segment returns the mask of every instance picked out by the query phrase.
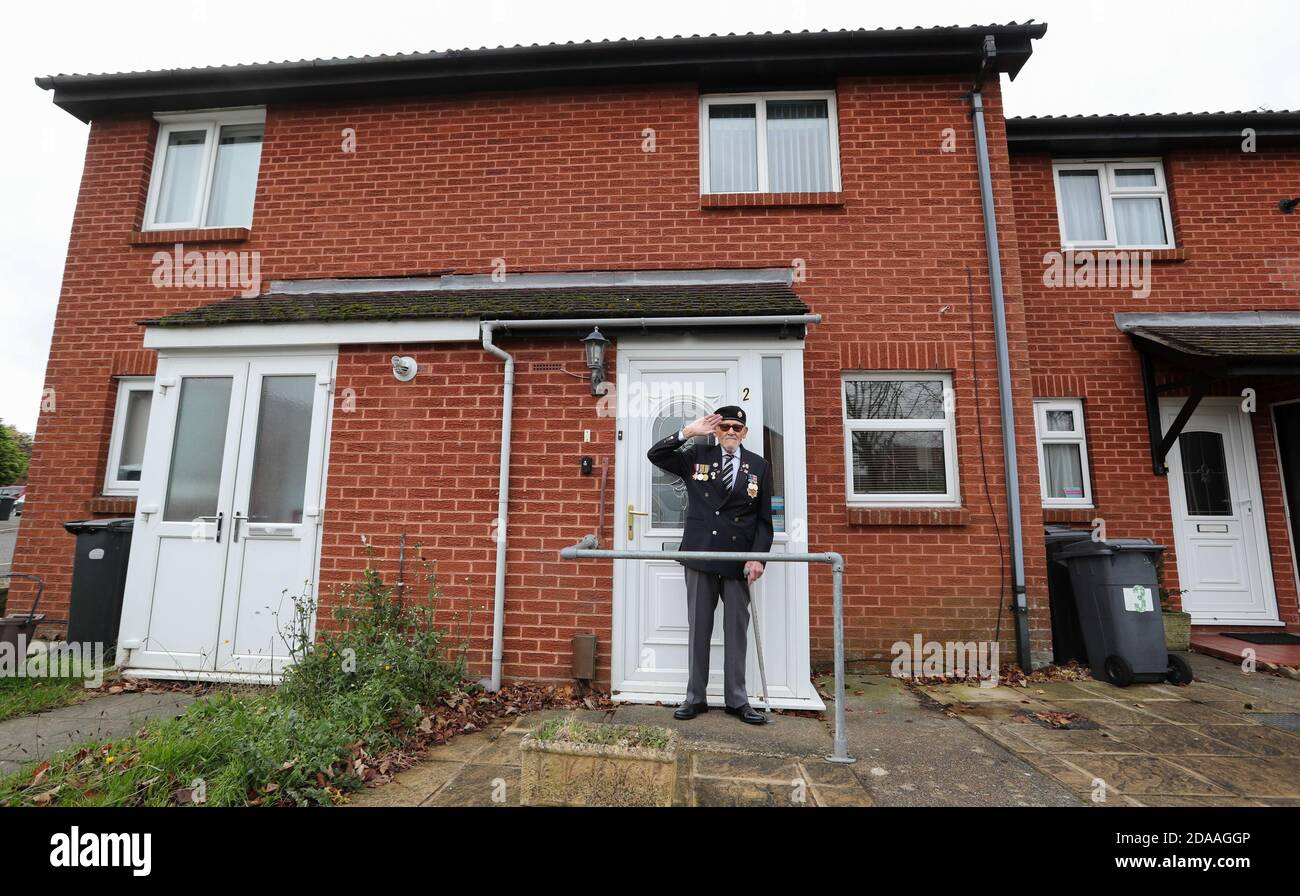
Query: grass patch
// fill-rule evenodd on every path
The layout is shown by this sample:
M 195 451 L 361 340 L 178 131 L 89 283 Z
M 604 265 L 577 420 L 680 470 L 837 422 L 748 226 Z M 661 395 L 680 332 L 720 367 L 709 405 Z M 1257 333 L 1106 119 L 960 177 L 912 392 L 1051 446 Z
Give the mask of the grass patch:
M 668 744 L 669 730 L 658 726 L 640 725 L 636 726 L 586 723 L 569 718 L 548 720 L 542 723 L 534 734 L 535 739 L 544 743 L 562 742 L 606 746 L 635 747 L 651 749 L 664 749 Z
M 85 679 L 75 667 L 62 671 L 69 671 L 71 675 L 55 677 L 26 677 L 6 676 L 0 677 L 0 721 L 16 718 L 82 702 L 103 692 L 85 687 Z M 29 660 L 28 669 L 33 668 Z
M 313 648 L 307 633 L 316 609 L 314 600 L 295 599 L 293 621 L 286 626 L 286 640 L 294 662 L 277 690 L 249 689 L 221 692 L 195 702 L 182 717 L 146 725 L 135 736 L 116 742 L 83 745 L 0 781 L 0 805 L 39 804 L 137 806 L 200 804 L 215 806 L 332 804 L 364 783 L 358 771 L 366 758 L 403 745 L 425 720 L 425 708 L 453 690 L 465 688 L 463 658 L 452 659 L 433 618 L 438 594 L 430 575 L 427 599 L 399 600 L 375 570 L 367 568 L 361 582 L 340 589 L 339 632 L 325 635 Z

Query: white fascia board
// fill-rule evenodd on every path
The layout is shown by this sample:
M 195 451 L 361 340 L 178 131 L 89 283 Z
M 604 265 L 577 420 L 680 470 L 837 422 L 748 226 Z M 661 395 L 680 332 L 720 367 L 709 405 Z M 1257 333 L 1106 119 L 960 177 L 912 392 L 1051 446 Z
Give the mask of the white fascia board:
M 428 319 L 424 320 L 272 323 L 169 327 L 146 327 L 143 344 L 146 349 L 230 348 L 389 343 L 477 342 L 480 338 L 479 320 L 475 319 Z

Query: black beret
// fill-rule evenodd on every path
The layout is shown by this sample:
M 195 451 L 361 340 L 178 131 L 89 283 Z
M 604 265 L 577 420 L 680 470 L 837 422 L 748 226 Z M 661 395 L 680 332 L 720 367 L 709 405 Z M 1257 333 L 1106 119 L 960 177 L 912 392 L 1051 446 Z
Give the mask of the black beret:
M 724 421 L 732 420 L 747 425 L 746 412 L 738 406 L 730 405 L 719 408 L 714 412 L 722 417 Z

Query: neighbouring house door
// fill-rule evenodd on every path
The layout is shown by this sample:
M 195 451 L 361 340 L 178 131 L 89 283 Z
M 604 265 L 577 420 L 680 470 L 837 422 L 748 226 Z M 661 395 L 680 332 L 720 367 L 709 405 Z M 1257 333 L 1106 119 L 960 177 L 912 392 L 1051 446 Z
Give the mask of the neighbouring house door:
M 803 429 L 802 352 L 780 342 L 770 350 L 721 344 L 622 339 L 619 343 L 619 428 L 613 544 L 618 548 L 657 551 L 678 549 L 686 518 L 686 495 L 683 481 L 649 464 L 645 452 L 655 442 L 722 404 L 739 404 L 747 410 L 749 430 L 744 447 L 763 456 L 774 466 L 774 551 L 806 551 L 806 490 Z M 615 561 L 614 640 L 611 662 L 614 699 L 626 702 L 678 702 L 684 697 L 688 670 L 686 598 L 683 569 L 676 561 Z M 808 570 L 805 564 L 770 563 L 752 592 L 760 617 L 768 691 L 777 707 L 825 708 L 809 680 Z M 722 603 L 715 613 L 708 697 L 711 704 L 722 704 L 723 644 Z M 746 683 L 754 705 L 761 705 L 761 686 L 754 629 L 751 623 Z
M 1285 502 L 1287 510 L 1293 570 L 1297 570 L 1297 547 L 1300 543 L 1300 401 L 1290 401 L 1273 405 L 1274 423 Z M 1300 586 L 1300 575 L 1296 582 Z
M 278 675 L 289 655 L 296 600 L 314 601 L 333 357 L 291 355 L 277 358 L 160 358 L 146 456 L 138 501 L 120 640 L 129 668 L 140 671 Z
M 1265 624 L 1278 622 L 1250 415 L 1242 411 L 1239 399 L 1206 398 L 1200 403 L 1170 452 L 1168 476 L 1183 607 L 1192 617 L 1193 624 Z M 1161 413 L 1165 428 L 1170 427 L 1183 401 L 1162 402 Z

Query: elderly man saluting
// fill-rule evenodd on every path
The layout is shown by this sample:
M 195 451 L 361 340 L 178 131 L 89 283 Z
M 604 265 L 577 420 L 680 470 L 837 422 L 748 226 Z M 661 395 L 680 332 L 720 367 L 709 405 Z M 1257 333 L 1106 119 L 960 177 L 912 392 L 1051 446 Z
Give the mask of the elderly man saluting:
M 769 552 L 773 541 L 771 469 L 765 459 L 741 447 L 748 430 L 745 411 L 737 406 L 724 406 L 650 447 L 647 456 L 651 463 L 683 479 L 688 493 L 687 516 L 681 551 Z M 745 682 L 745 667 L 749 618 L 749 586 L 764 574 L 763 562 L 684 560 L 687 596 L 689 676 L 685 702 L 673 713 L 676 719 L 689 720 L 708 709 L 706 694 L 709 676 L 710 646 L 715 608 L 720 597 L 724 604 L 724 701 L 726 712 L 752 724 L 762 724 L 765 718 L 749 705 Z M 716 445 L 684 444 L 694 436 L 717 435 Z

